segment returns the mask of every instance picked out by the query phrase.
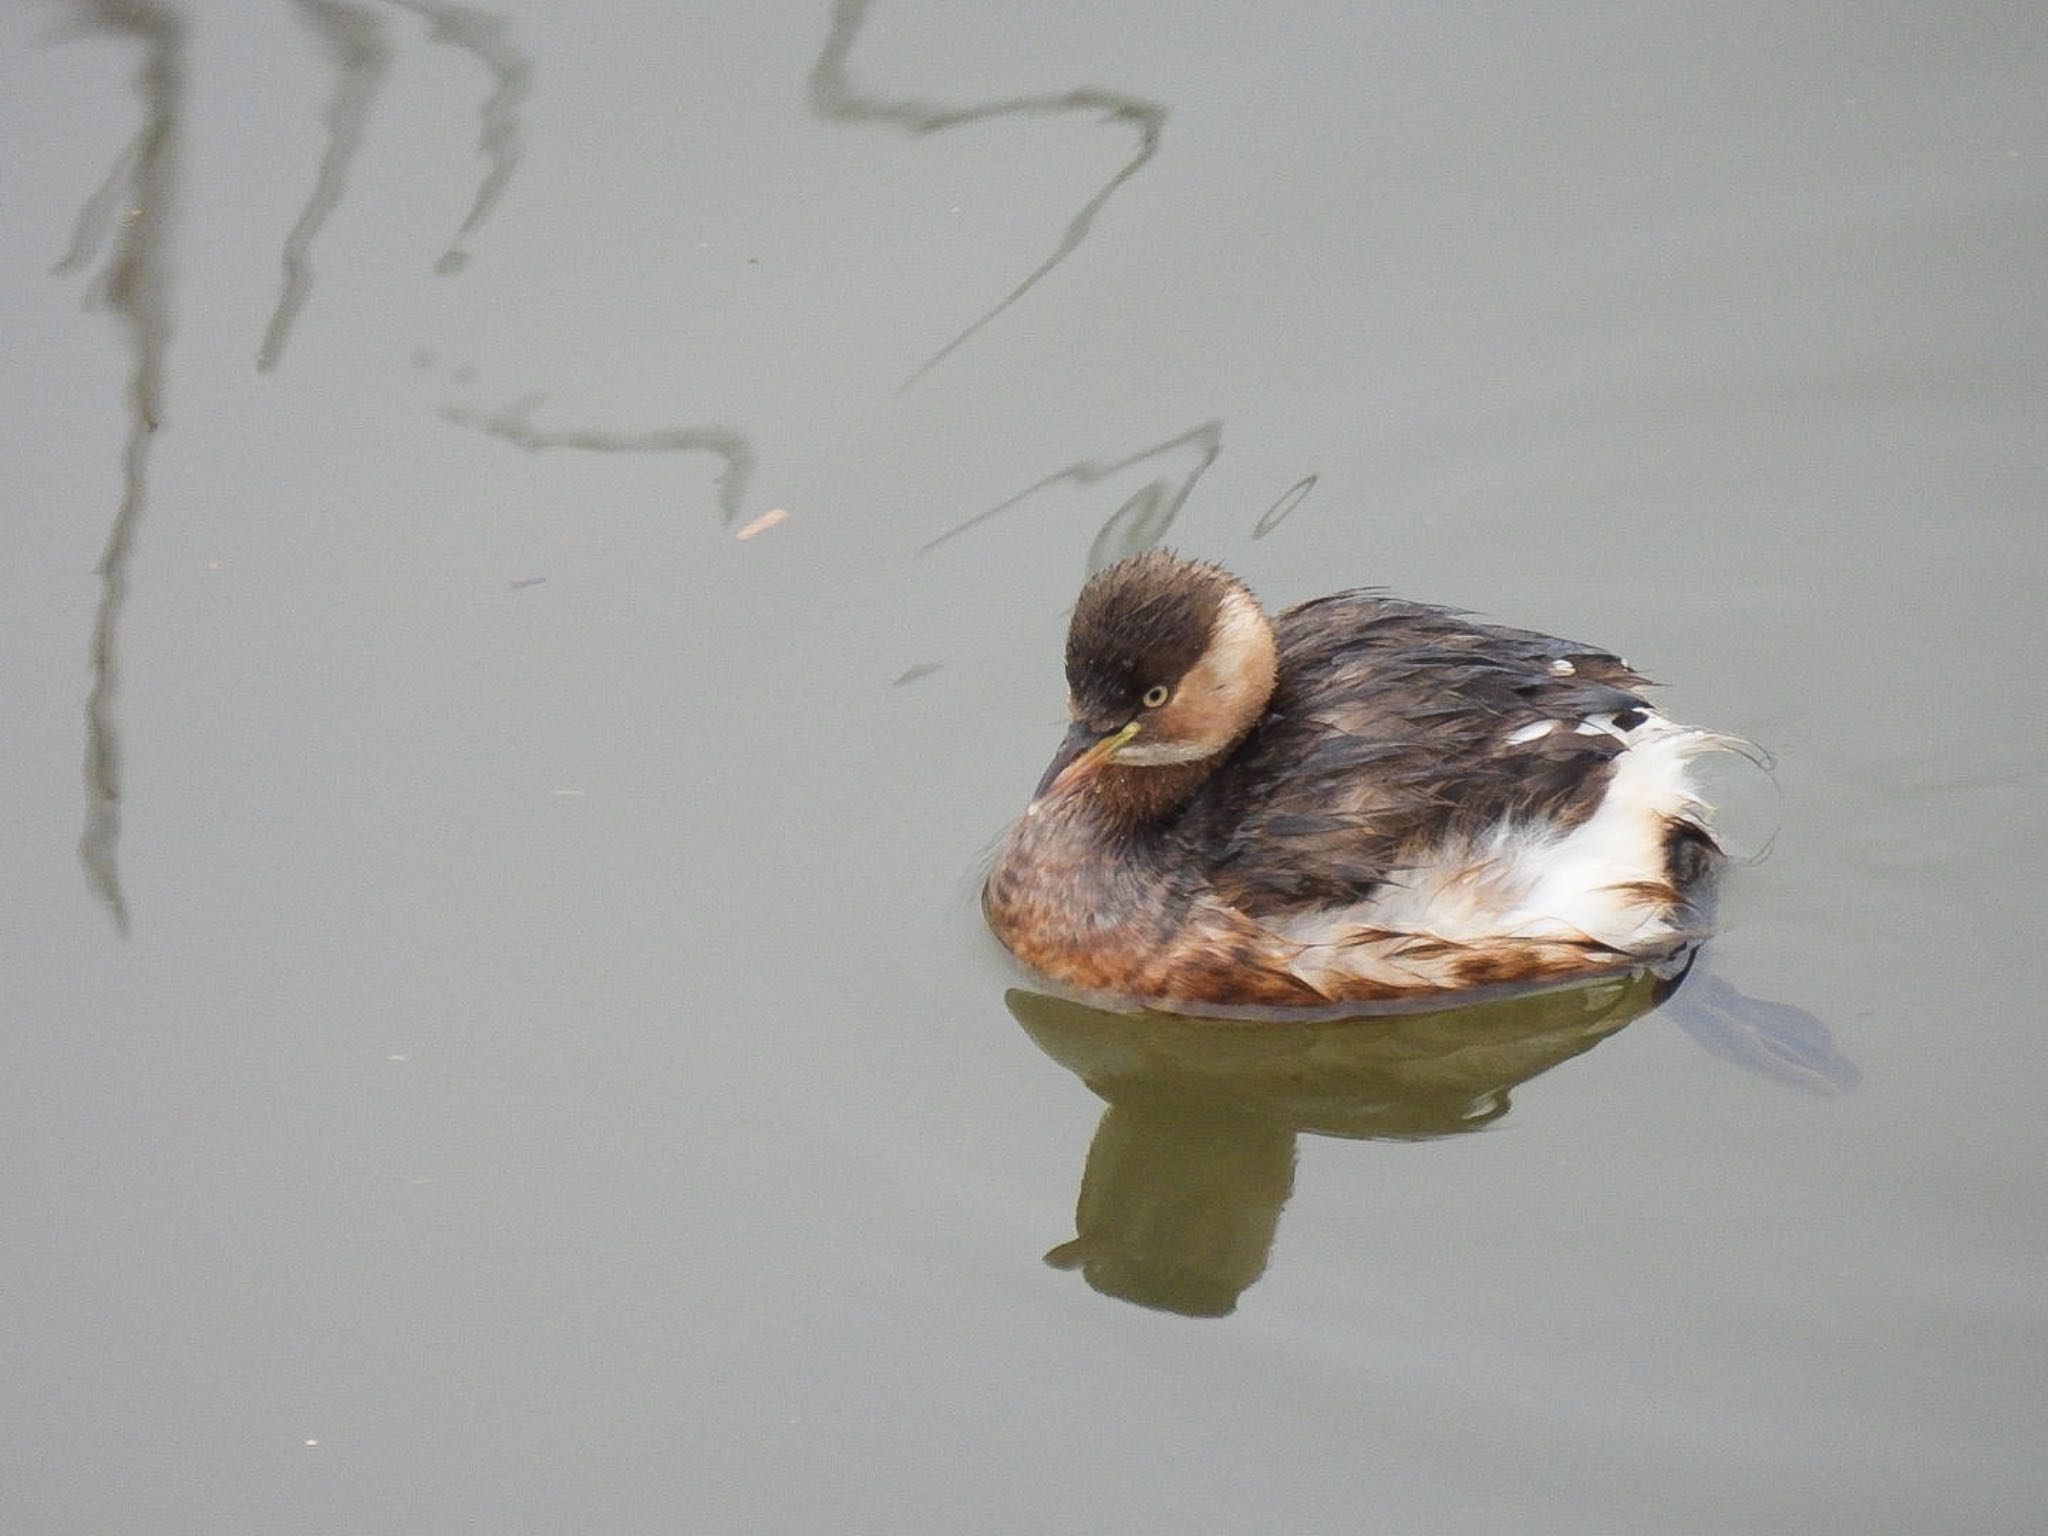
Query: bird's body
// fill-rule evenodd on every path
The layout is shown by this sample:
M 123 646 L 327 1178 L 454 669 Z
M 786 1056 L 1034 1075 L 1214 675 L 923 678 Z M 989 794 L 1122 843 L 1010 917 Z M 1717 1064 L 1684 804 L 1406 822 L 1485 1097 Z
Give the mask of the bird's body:
M 1671 956 L 1702 936 L 1693 897 L 1714 862 L 1714 845 L 1686 765 L 1724 739 L 1665 720 L 1639 694 L 1646 681 L 1606 651 L 1364 591 L 1341 592 L 1268 617 L 1229 574 L 1154 550 L 1098 573 L 1077 603 L 1067 658 L 1074 729 L 1032 804 L 1007 835 L 984 891 L 984 910 L 996 934 L 1028 966 L 1068 985 L 1194 1009 L 1381 1002 L 1503 983 L 1566 979 Z

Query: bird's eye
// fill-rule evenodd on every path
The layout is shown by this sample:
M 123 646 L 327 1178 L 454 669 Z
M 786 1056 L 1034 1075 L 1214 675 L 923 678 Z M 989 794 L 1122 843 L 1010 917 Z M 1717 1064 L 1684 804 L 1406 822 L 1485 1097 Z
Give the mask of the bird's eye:
M 1154 685 L 1143 694 L 1141 701 L 1145 708 L 1155 709 L 1165 704 L 1170 696 L 1170 689 L 1164 685 Z

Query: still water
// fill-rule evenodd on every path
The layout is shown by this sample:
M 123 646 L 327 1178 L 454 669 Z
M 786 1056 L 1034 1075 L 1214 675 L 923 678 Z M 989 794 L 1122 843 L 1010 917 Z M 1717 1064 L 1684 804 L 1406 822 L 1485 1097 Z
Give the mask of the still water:
M 2035 976 L 2044 838 L 2040 575 L 2048 549 L 2048 22 L 2036 6 L 1436 7 L 451 4 L 436 0 L 53 0 L 0 13 L 8 558 L 0 563 L 1 831 L 1 1521 L 9 1531 L 2037 1532 L 2048 1519 L 2048 1227 Z M 1089 563 L 1160 540 L 1231 565 L 1272 604 L 1369 583 L 1615 648 L 1666 683 L 1670 711 L 1768 747 L 1777 784 L 1701 968 L 1668 1003 L 1647 979 L 1459 1015 L 1258 1027 L 1095 1015 L 1025 991 L 976 920 L 976 869 L 1060 734 L 1063 613 Z

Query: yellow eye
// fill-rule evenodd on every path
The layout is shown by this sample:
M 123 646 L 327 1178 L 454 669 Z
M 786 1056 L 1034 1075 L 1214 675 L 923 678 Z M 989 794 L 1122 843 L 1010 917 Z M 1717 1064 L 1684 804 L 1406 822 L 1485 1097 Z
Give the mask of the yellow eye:
M 1145 708 L 1155 709 L 1165 704 L 1170 696 L 1170 689 L 1164 685 L 1154 685 L 1146 691 L 1142 697 L 1141 702 Z

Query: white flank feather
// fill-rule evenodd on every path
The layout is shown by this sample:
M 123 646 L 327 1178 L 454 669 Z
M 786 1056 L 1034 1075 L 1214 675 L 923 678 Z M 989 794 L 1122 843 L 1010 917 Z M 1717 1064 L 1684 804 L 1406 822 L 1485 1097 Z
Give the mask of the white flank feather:
M 1725 738 L 1652 715 L 1624 733 L 1607 717 L 1577 727 L 1619 736 L 1627 746 L 1615 759 L 1606 791 L 1592 815 L 1568 831 L 1550 822 L 1502 822 L 1476 838 L 1462 839 L 1392 877 L 1367 901 L 1276 924 L 1286 936 L 1311 947 L 1294 966 L 1309 981 L 1335 974 L 1371 975 L 1425 985 L 1441 980 L 1455 957 L 1402 956 L 1402 938 L 1360 942 L 1361 934 L 1377 930 L 1442 939 L 1456 945 L 1484 946 L 1489 940 L 1550 940 L 1593 944 L 1621 955 L 1658 953 L 1683 937 L 1669 904 L 1631 886 L 1658 886 L 1668 881 L 1666 839 L 1674 819 L 1705 828 L 1706 813 L 1687 768 L 1699 754 L 1728 744 Z

